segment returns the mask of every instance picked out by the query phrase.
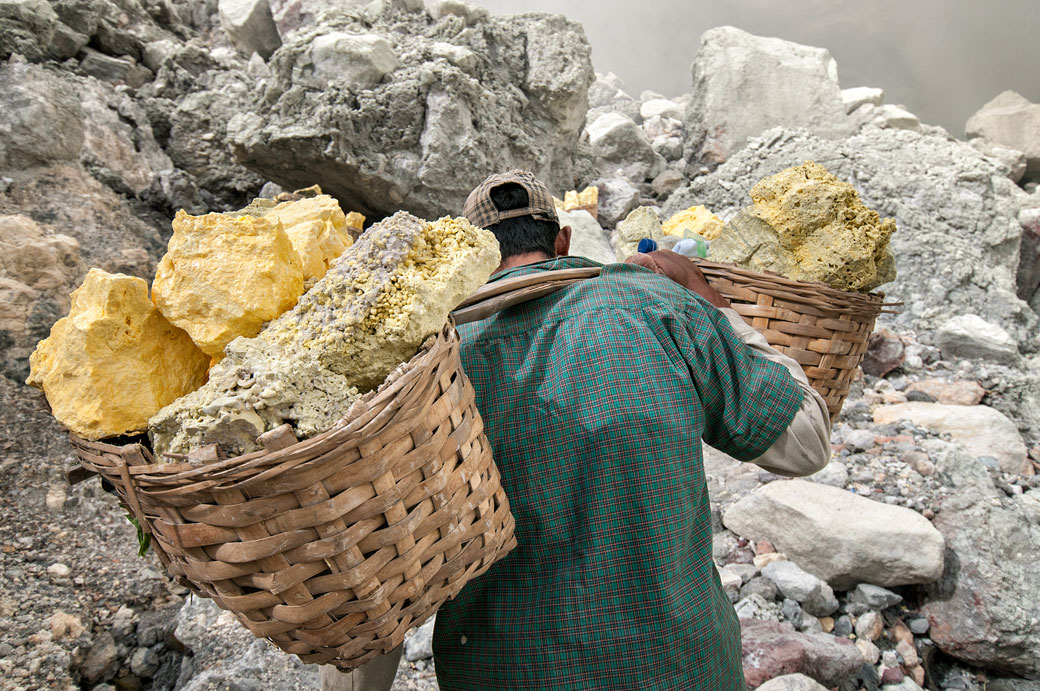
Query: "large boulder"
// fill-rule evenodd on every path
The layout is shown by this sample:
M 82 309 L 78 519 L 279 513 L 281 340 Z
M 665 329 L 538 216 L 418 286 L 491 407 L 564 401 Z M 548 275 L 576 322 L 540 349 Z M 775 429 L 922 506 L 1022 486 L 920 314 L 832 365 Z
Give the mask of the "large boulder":
M 282 44 L 268 0 L 219 0 L 218 7 L 221 24 L 233 44 L 248 57 L 254 52 L 266 59 Z
M 968 138 L 981 137 L 1003 146 L 1023 152 L 1027 158 L 1027 175 L 1040 177 L 1040 104 L 1033 103 L 1016 92 L 1008 90 L 1003 92 L 987 103 L 967 121 L 965 129 Z
M 759 37 L 727 26 L 711 29 L 703 34 L 698 52 L 692 65 L 693 85 L 692 97 L 685 114 L 686 150 L 692 173 L 702 165 L 714 166 L 723 162 L 744 146 L 749 137 L 755 137 L 770 127 L 805 128 L 822 137 L 844 137 L 850 132 L 838 79 L 836 63 L 827 50 L 798 44 L 776 38 Z
M 0 172 L 21 170 L 60 161 L 73 161 L 77 159 L 84 142 L 83 113 L 75 93 L 62 78 L 40 66 L 13 60 L 0 65 Z
M 935 336 L 935 344 L 946 359 L 965 358 L 979 358 L 992 360 L 1009 365 L 1017 365 L 1019 358 L 1018 345 L 1003 328 L 988 321 L 976 314 L 964 314 L 953 317 L 940 326 Z
M 942 501 L 934 524 L 945 537 L 947 548 L 947 568 L 941 581 L 929 589 L 921 612 L 930 619 L 929 636 L 945 653 L 973 664 L 1033 679 L 1040 679 L 1040 620 L 1037 616 L 1036 593 L 1040 591 L 1040 572 L 1035 567 L 1035 550 L 1040 541 L 1040 502 L 1031 497 L 1037 490 L 1030 491 L 1024 496 L 1007 496 L 996 488 L 984 467 L 969 454 L 953 447 L 936 460 L 936 469 L 949 493 Z
M 880 288 L 890 297 L 905 302 L 901 314 L 882 318 L 914 329 L 934 329 L 955 314 L 977 313 L 1002 326 L 1024 349 L 1033 338 L 1037 315 L 1015 294 L 1022 227 L 1018 220 L 1019 208 L 1030 198 L 1005 177 L 997 164 L 967 144 L 948 137 L 898 130 L 869 127 L 846 140 L 829 140 L 803 131 L 771 130 L 749 142 L 748 146 L 712 173 L 695 179 L 671 195 L 664 207 L 665 216 L 700 203 L 727 221 L 749 203 L 751 188 L 763 178 L 812 159 L 855 187 L 866 205 L 885 217 L 895 217 L 897 228 L 889 243 L 896 260 L 897 280 Z
M 228 124 L 228 135 L 240 160 L 249 168 L 289 189 L 318 183 L 345 206 L 376 217 L 404 208 L 428 219 L 459 211 L 469 191 L 491 173 L 515 167 L 530 169 L 555 190 L 573 188 L 574 155 L 588 106 L 588 88 L 593 79 L 588 46 L 581 26 L 558 15 L 530 14 L 502 18 L 439 7 L 438 12 L 413 11 L 402 3 L 384 3 L 380 10 L 328 11 L 318 25 L 297 30 L 271 58 L 271 78 L 258 83 L 249 105 Z M 353 44 L 330 42 L 329 35 L 354 35 Z M 324 65 L 353 65 L 352 69 L 326 69 Z M 319 86 L 314 80 L 317 74 L 325 75 Z
M 47 0 L 0 0 L 0 59 L 7 59 L 13 52 L 33 61 L 38 61 L 48 57 L 49 49 L 58 21 L 58 17 Z
M 585 128 L 597 164 L 605 174 L 619 173 L 625 177 L 637 182 L 643 182 L 653 178 L 664 169 L 666 161 L 655 152 L 645 131 L 629 118 L 615 111 L 610 111 L 600 115 Z
M 1032 467 L 1027 457 L 1026 447 L 1014 422 L 999 411 L 985 405 L 946 405 L 924 402 L 910 402 L 879 407 L 874 411 L 874 421 L 879 424 L 886 424 L 902 420 L 910 420 L 916 425 L 937 433 L 946 433 L 975 457 L 988 456 L 995 458 L 1005 472 L 1018 474 L 1033 475 Z
M 849 589 L 862 582 L 885 586 L 932 582 L 939 578 L 943 569 L 943 538 L 927 519 L 912 510 L 880 503 L 837 488 L 802 480 L 784 480 L 771 482 L 732 505 L 723 515 L 723 524 L 738 535 L 752 540 L 766 539 L 804 569 L 839 590 Z
M 588 211 L 581 209 L 571 211 L 558 210 L 560 226 L 570 226 L 572 233 L 569 255 L 583 256 L 598 262 L 606 264 L 615 262 L 614 253 L 610 246 L 608 235 Z

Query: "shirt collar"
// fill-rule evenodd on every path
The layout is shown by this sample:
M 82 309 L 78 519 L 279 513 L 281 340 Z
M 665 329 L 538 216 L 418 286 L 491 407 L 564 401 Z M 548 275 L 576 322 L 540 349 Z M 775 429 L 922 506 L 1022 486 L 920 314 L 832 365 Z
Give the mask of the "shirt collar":
M 576 268 L 594 267 L 603 265 L 585 257 L 567 255 L 511 268 L 496 274 L 487 281 L 491 283 L 504 278 L 531 274 L 536 272 Z

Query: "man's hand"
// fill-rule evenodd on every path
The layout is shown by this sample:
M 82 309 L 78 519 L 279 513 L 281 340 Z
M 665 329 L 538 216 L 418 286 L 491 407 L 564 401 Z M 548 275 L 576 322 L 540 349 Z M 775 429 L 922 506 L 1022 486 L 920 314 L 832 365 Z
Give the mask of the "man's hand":
M 710 286 L 700 268 L 690 259 L 669 250 L 658 250 L 646 254 L 638 253 L 629 257 L 625 263 L 632 263 L 649 269 L 658 274 L 666 276 L 682 286 L 704 298 L 717 308 L 730 307 L 730 302 Z

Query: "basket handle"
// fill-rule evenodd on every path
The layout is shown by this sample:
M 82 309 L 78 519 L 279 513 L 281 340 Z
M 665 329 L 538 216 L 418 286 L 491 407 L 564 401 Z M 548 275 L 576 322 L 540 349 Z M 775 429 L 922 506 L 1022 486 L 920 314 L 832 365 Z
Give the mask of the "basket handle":
M 538 272 L 533 274 L 520 276 L 486 284 L 461 303 L 452 313 L 456 326 L 482 320 L 508 308 L 548 295 L 574 283 L 599 276 L 602 271 L 601 267 L 584 267 L 580 268 Z

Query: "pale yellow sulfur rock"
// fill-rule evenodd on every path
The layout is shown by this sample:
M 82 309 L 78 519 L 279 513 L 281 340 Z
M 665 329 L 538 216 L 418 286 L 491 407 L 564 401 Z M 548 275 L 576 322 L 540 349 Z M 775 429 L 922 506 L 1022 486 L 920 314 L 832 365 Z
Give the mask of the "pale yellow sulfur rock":
M 755 270 L 777 272 L 796 280 L 820 281 L 840 290 L 867 291 L 895 279 L 895 264 L 888 242 L 896 227 L 893 218 L 881 219 L 878 213 L 864 206 L 854 188 L 811 161 L 762 180 L 750 191 L 754 204 L 732 220 L 710 247 L 709 260 L 739 264 Z
M 220 358 L 227 343 L 240 336 L 251 337 L 257 334 L 264 323 L 273 319 L 294 305 L 305 288 L 300 259 L 279 220 L 263 217 L 214 213 L 192 217 L 182 210 L 176 214 L 167 253 L 159 263 L 152 289 L 152 299 L 166 318 L 187 332 L 202 350 L 216 359 Z
M 622 221 L 617 226 L 618 235 L 615 252 L 618 263 L 622 263 L 629 257 L 637 252 L 639 241 L 648 238 L 660 243 L 663 237 L 662 226 L 658 214 L 650 207 L 642 206 L 635 209 Z
M 662 230 L 665 235 L 675 235 L 684 238 L 684 231 L 689 231 L 696 234 L 709 241 L 713 240 L 719 236 L 725 224 L 722 220 L 709 211 L 704 205 L 687 208 L 675 214 L 662 224 Z
M 413 357 L 425 338 L 443 328 L 450 310 L 485 282 L 500 261 L 498 244 L 491 232 L 474 227 L 464 219 L 443 218 L 431 224 L 401 211 L 368 229 L 300 300 L 296 307 L 270 323 L 257 337 L 237 339 L 226 348 L 227 357 L 212 368 L 207 385 L 167 407 L 149 422 L 154 448 L 160 452 L 185 452 L 208 443 L 218 443 L 228 455 L 257 449 L 256 436 L 288 421 L 299 437 L 309 437 L 334 426 L 361 393 L 377 387 L 393 369 Z
M 364 229 L 364 224 L 366 217 L 362 214 L 356 211 L 347 212 L 345 219 L 346 227 L 356 233 L 353 234 L 360 234 Z
M 147 283 L 139 278 L 91 269 L 80 287 L 72 292 L 70 314 L 54 323 L 48 338 L 40 342 L 30 358 L 30 376 L 27 383 L 44 391 L 56 419 L 76 434 L 89 439 L 97 439 L 146 430 L 148 418 L 164 406 L 200 386 L 205 380 L 209 358 L 193 344 L 187 333 L 168 322 L 149 300 Z
M 559 210 L 568 211 L 583 210 L 588 211 L 594 218 L 598 218 L 598 188 L 594 186 L 589 186 L 579 192 L 575 190 L 566 191 L 563 201 L 553 196 L 554 206 Z
M 280 222 L 301 260 L 304 281 L 319 279 L 324 275 L 332 261 L 353 243 L 346 217 L 336 201 L 329 195 L 319 194 L 312 197 L 278 203 L 263 199 L 257 199 L 241 213 Z

